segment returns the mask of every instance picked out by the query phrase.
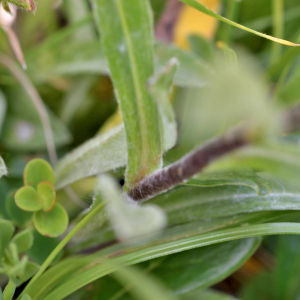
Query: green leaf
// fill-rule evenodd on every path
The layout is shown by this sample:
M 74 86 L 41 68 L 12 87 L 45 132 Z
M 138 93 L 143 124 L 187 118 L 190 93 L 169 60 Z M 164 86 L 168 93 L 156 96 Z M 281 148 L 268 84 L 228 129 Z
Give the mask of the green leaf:
M 9 281 L 5 288 L 3 292 L 3 300 L 11 300 L 13 298 L 16 288 L 16 287 L 15 283 L 11 280 L 9 280 Z
M 273 276 L 274 280 L 272 285 L 273 287 L 274 293 L 277 297 L 274 299 L 283 299 L 281 300 L 295 299 L 299 296 L 300 286 L 299 272 L 300 262 L 300 240 L 298 236 L 280 236 L 278 239 L 276 254 L 277 262 L 275 271 Z
M 193 52 L 194 53 L 209 63 L 213 63 L 214 61 L 214 50 L 211 43 L 205 38 L 198 35 L 191 35 L 188 37 L 189 43 Z
M 87 24 L 90 19 L 88 18 L 80 22 L 64 27 L 51 36 L 26 58 L 31 75 L 37 82 L 42 83 L 50 79 L 54 76 L 69 76 L 93 74 L 108 75 L 109 71 L 108 62 L 104 56 L 99 41 L 85 41 L 85 43 L 75 43 L 67 39 L 70 34 L 74 34 L 76 29 L 83 25 Z M 174 79 L 174 84 L 181 87 L 202 87 L 206 82 L 206 74 L 212 72 L 211 68 L 205 61 L 193 54 L 182 50 L 170 44 L 166 45 L 161 44 L 156 46 L 155 53 L 156 57 L 156 72 L 173 57 L 176 57 L 180 63 Z
M 0 91 L 0 134 L 2 130 L 2 126 L 5 118 L 6 112 L 6 110 L 7 106 L 5 97 L 1 90 Z
M 66 124 L 70 124 L 76 113 L 82 106 L 82 105 L 85 101 L 88 92 L 95 83 L 95 81 L 96 81 L 94 76 L 89 76 L 85 77 L 81 77 L 74 79 L 74 81 L 70 89 L 66 94 L 63 100 L 63 102 L 61 108 L 60 114 L 62 121 Z
M 236 300 L 238 299 L 234 298 L 233 297 L 220 292 L 212 290 L 202 290 L 200 291 L 192 292 L 184 295 L 183 298 L 180 299 L 184 300 Z
M 43 201 L 36 190 L 31 186 L 24 186 L 17 191 L 15 195 L 15 200 L 16 204 L 20 209 L 31 212 L 37 211 L 43 208 Z
M 230 226 L 234 226 L 247 225 L 259 222 L 275 221 L 282 220 L 287 220 L 287 217 L 292 215 L 295 219 L 295 213 L 284 213 L 268 212 L 266 213 L 259 213 L 243 215 L 228 218 L 227 221 L 221 220 L 214 220 L 212 225 L 211 221 L 205 222 L 199 222 L 182 226 L 178 226 L 167 229 L 160 235 L 153 238 L 140 241 L 130 245 L 133 245 L 135 251 L 142 249 L 150 248 L 154 245 L 162 244 L 165 242 L 177 240 L 178 238 L 199 235 L 214 230 Z M 42 279 L 38 279 L 38 284 L 33 289 L 34 291 L 39 290 L 39 298 L 44 299 L 42 298 L 48 293 L 46 292 L 61 282 L 61 278 L 66 278 L 68 274 L 72 275 L 76 271 L 92 262 L 96 259 L 85 255 L 85 259 L 77 259 L 81 256 L 77 256 L 69 258 L 54 266 L 43 275 Z M 101 252 L 101 256 L 109 257 L 111 253 L 113 258 L 121 254 L 125 245 L 120 244 L 112 247 L 103 253 Z M 74 243 L 73 241 L 71 248 L 75 253 L 81 250 L 73 248 Z M 133 249 L 126 248 L 130 253 Z M 101 232 L 99 229 L 96 236 Z M 97 242 L 94 246 L 100 245 Z M 45 288 L 40 289 L 41 286 Z
M 295 44 L 291 42 L 273 37 L 256 31 L 241 25 L 228 19 L 224 18 L 205 6 L 201 3 L 196 1 L 197 0 L 178 0 L 204 13 L 215 18 L 228 24 L 244 30 L 257 35 L 273 41 L 279 43 L 290 46 L 300 46 L 297 44 Z
M 150 7 L 147 0 L 129 0 L 125 1 L 115 0 L 110 1 L 102 0 L 93 0 L 94 14 L 99 30 L 100 30 L 105 54 L 108 60 L 112 79 L 120 105 L 124 121 L 126 134 L 128 153 L 128 159 L 125 190 L 129 188 L 161 166 L 161 160 L 162 148 L 160 143 L 159 128 L 159 119 L 156 105 L 149 93 L 146 87 L 146 82 L 154 74 L 153 30 Z
M 68 154 L 58 162 L 55 168 L 56 188 L 59 189 L 64 187 L 80 179 L 94 175 L 121 167 L 126 165 L 127 160 L 126 139 L 123 124 L 112 129 L 108 132 L 97 136 L 91 139 Z
M 99 177 L 97 186 L 94 192 L 103 194 L 103 198 L 107 203 L 107 214 L 115 230 L 117 236 L 120 240 L 127 239 L 159 231 L 166 226 L 166 218 L 162 210 L 160 210 L 157 206 L 153 205 L 136 206 L 131 203 L 126 203 L 122 197 L 119 187 L 114 179 L 105 175 Z
M 261 239 L 259 238 L 249 238 L 251 239 L 240 240 L 223 243 L 195 249 L 183 252 L 169 256 L 152 272 L 167 285 L 176 295 L 184 295 L 185 293 L 205 288 L 213 285 L 227 277 L 243 265 L 252 255 L 260 245 Z
M 7 195 L 5 201 L 5 209 L 7 214 L 11 220 L 17 224 L 17 225 L 22 226 L 27 222 L 29 221 L 32 216 L 32 213 L 30 212 L 25 211 L 19 208 L 16 204 L 14 196 L 17 191 L 15 190 L 11 190 Z
M 300 68 L 296 66 L 296 68 L 290 76 L 288 81 L 286 83 L 279 91 L 279 97 L 281 98 L 281 102 L 282 102 L 289 105 L 295 105 L 300 102 L 299 101 L 299 94 L 300 92 L 299 85 L 297 85 L 297 81 L 298 83 L 300 79 Z
M 201 87 L 207 84 L 208 80 L 207 81 L 208 77 L 212 75 L 213 71 L 212 67 L 203 60 L 191 52 L 187 52 L 176 47 L 172 45 L 161 44 L 157 44 L 155 48 L 156 50 L 156 69 L 159 69 L 170 61 L 170 59 L 175 58 L 177 59 L 179 63 L 178 70 L 175 75 L 174 80 L 174 84 L 181 87 Z
M 13 235 L 15 229 L 11 222 L 1 219 L 0 220 L 0 260 L 2 259 L 4 251 L 9 242 Z
M 248 187 L 242 186 L 235 186 L 205 187 L 206 188 L 181 186 L 174 189 L 153 199 L 149 202 L 160 206 L 167 214 L 169 226 L 182 223 L 186 223 L 194 221 L 203 220 L 210 218 L 216 218 L 235 215 L 240 213 L 275 210 L 299 210 L 300 206 L 300 191 L 298 186 L 287 184 L 277 179 L 273 179 L 265 175 L 261 174 L 262 178 L 268 181 L 271 188 L 271 192 L 264 196 L 260 196 L 254 191 Z
M 39 269 L 40 266 L 38 264 L 31 262 L 27 262 L 26 267 L 25 265 L 25 269 L 23 273 L 24 274 L 22 274 L 18 276 L 21 281 L 24 282 L 28 281 Z
M 178 235 L 174 241 L 174 237 L 161 243 L 156 243 L 150 247 L 150 245 L 141 245 L 140 250 L 135 244 L 132 249 L 124 247 L 120 253 L 120 249 L 115 249 L 117 252 L 112 251 L 114 247 L 110 247 L 108 256 L 114 261 L 125 266 L 152 259 L 158 257 L 180 252 L 186 250 L 232 240 L 249 237 L 277 234 L 300 234 L 300 224 L 294 223 L 272 223 L 270 224 L 245 226 L 237 228 L 233 228 L 202 234 L 198 234 L 190 236 L 186 234 L 179 237 Z M 43 276 L 33 284 L 28 292 L 34 300 L 47 300 L 54 299 L 58 300 L 62 299 L 68 295 L 89 283 L 108 274 L 115 271 L 115 268 L 110 267 L 103 263 L 103 255 L 107 249 L 90 256 L 90 265 L 85 257 L 83 258 L 85 265 L 80 269 L 72 273 L 72 278 L 66 282 L 61 284 L 49 293 L 46 297 L 42 298 L 33 296 L 45 289 L 50 289 L 46 283 L 42 285 L 38 283 L 43 279 Z M 44 276 L 48 273 L 46 272 Z
M 292 144 L 275 142 L 269 142 L 258 145 L 247 147 L 227 156 L 226 158 L 221 159 L 217 162 L 211 165 L 208 170 L 234 169 L 245 168 L 251 168 L 260 171 L 266 171 L 284 180 L 293 184 L 298 184 L 300 177 L 300 164 L 299 159 L 300 152 L 299 147 Z
M 38 263 L 38 264 L 42 264 L 46 259 L 59 243 L 61 241 L 57 238 L 51 238 L 44 236 L 40 234 L 35 230 L 34 229 L 33 234 L 34 239 L 32 247 L 26 252 L 29 255 L 30 259 Z M 62 256 L 63 252 L 59 252 L 61 253 L 55 258 L 54 262 L 57 262 Z
M 38 193 L 43 200 L 43 210 L 46 212 L 51 211 L 53 208 L 56 202 L 56 194 L 53 186 L 50 182 L 46 181 L 45 181 L 38 183 L 37 189 Z
M 22 231 L 15 235 L 11 241 L 11 242 L 16 244 L 18 251 L 18 253 L 21 253 L 31 248 L 33 244 L 34 239 L 33 234 L 31 229 L 27 229 L 23 231 Z
M 3 176 L 8 174 L 8 172 L 5 164 L 3 159 L 2 159 L 0 155 L 0 178 Z
M 24 172 L 24 182 L 25 186 L 32 186 L 33 188 L 37 188 L 39 183 L 45 181 L 47 181 L 54 185 L 54 172 L 50 164 L 46 161 L 42 159 L 32 159 L 26 166 Z
M 177 139 L 177 127 L 175 115 L 172 105 L 169 101 L 169 97 L 173 84 L 174 77 L 176 73 L 178 63 L 176 59 L 171 59 L 161 70 L 158 74 L 154 75 L 150 80 L 150 86 L 149 88 L 154 100 L 157 101 L 157 104 L 160 115 L 160 133 L 162 141 L 161 142 L 164 146 L 164 150 L 168 150 L 175 146 Z
M 138 270 L 138 269 L 132 267 L 128 268 L 121 268 L 112 274 L 113 278 L 114 277 L 121 283 L 125 286 L 129 286 L 131 287 L 129 291 L 136 299 L 145 300 L 154 300 L 152 299 L 161 300 L 166 300 L 177 299 L 171 296 L 171 294 L 162 284 L 162 283 L 157 280 L 150 275 Z
M 268 194 L 271 190 L 270 183 L 269 185 L 268 181 L 260 177 L 255 173 L 250 170 L 248 171 L 230 171 L 206 173 L 200 173 L 196 176 L 190 179 L 185 183 L 182 184 L 185 185 L 204 187 L 209 187 L 229 185 L 246 186 L 253 188 L 257 193 L 258 195 L 263 196 Z
M 46 148 L 46 142 L 43 129 L 40 118 L 32 101 L 22 89 L 15 85 L 14 87 L 7 88 L 6 91 L 7 102 L 9 106 L 7 116 L 4 123 L 1 138 L 1 144 L 10 150 L 14 150 L 20 152 L 28 151 L 45 150 Z M 54 141 L 57 148 L 67 144 L 71 141 L 71 136 L 69 131 L 65 125 L 58 119 L 50 109 L 47 109 L 54 137 Z
M 32 300 L 30 296 L 28 294 L 24 294 L 21 299 L 22 300 Z
M 37 230 L 40 234 L 50 237 L 56 237 L 61 235 L 66 229 L 68 225 L 68 217 L 67 213 L 63 207 L 60 204 L 56 203 L 53 209 L 49 212 L 45 212 L 42 210 L 35 212 L 34 217 L 34 223 Z
M 263 272 L 256 276 L 247 282 L 247 283 L 243 288 L 241 294 L 241 299 L 246 300 L 263 300 L 268 299 L 273 300 L 277 299 L 275 297 L 273 288 L 268 288 L 274 286 L 274 283 L 272 274 L 265 272 Z

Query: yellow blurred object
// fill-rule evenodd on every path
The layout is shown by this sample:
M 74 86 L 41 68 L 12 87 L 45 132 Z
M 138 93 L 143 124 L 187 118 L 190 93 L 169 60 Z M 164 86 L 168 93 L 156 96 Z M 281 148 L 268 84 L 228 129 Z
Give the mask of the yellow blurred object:
M 189 49 L 187 37 L 192 34 L 197 34 L 207 38 L 208 39 L 212 39 L 215 33 L 218 22 L 215 18 L 209 16 L 187 5 L 185 5 L 182 10 L 174 30 L 174 41 L 176 45 L 184 49 Z M 212 10 L 218 13 L 220 6 L 220 0 L 196 0 Z

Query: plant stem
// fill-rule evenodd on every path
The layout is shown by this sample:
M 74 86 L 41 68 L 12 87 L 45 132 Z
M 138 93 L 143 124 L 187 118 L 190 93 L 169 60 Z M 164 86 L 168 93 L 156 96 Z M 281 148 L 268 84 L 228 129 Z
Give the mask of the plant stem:
M 42 99 L 33 85 L 29 79 L 26 75 L 10 57 L 0 53 L 0 63 L 6 67 L 20 83 L 23 87 L 32 101 L 36 108 L 39 115 L 44 132 L 47 148 L 52 165 L 55 165 L 57 162 L 57 156 L 56 151 L 53 134 L 49 117 L 45 106 Z
M 236 0 L 227 0 L 227 6 L 226 13 L 225 17 L 230 20 L 235 20 L 235 16 L 236 14 L 238 1 Z M 228 45 L 230 43 L 231 33 L 233 28 L 231 25 L 227 24 L 225 24 L 221 33 L 221 39 L 224 43 Z
M 127 192 L 130 199 L 137 201 L 146 200 L 153 197 L 158 194 L 162 193 L 183 182 L 199 172 L 210 163 L 224 155 L 248 144 L 254 139 L 249 128 L 242 127 L 237 130 L 229 132 L 228 133 L 213 140 L 207 143 L 195 150 L 190 152 L 178 161 L 165 168 L 162 169 L 145 178 L 136 186 Z
M 173 39 L 174 29 L 182 8 L 184 4 L 176 0 L 169 0 L 166 5 L 165 9 L 162 14 L 158 22 L 157 23 L 155 30 L 155 37 L 159 40 L 169 43 L 173 41 Z
M 96 214 L 100 212 L 105 205 L 105 202 L 104 202 L 100 204 L 95 208 L 77 224 L 65 238 L 61 241 L 44 262 L 37 273 L 35 275 L 30 281 L 17 299 L 21 299 L 22 296 L 29 288 L 43 273 L 49 266 L 58 254 L 65 246 L 75 235 L 78 231 L 86 225 Z
M 283 0 L 273 0 L 273 35 L 277 38 L 282 39 L 284 35 L 284 7 Z M 272 63 L 277 60 L 280 56 L 282 47 L 279 43 L 274 43 L 273 46 L 271 58 L 271 63 Z

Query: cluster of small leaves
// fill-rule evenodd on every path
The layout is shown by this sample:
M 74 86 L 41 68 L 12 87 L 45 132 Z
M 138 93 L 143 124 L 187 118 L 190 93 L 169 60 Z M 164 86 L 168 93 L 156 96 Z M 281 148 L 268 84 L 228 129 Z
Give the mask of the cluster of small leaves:
M 15 195 L 15 201 L 17 206 L 24 211 L 34 212 L 34 224 L 38 232 L 45 236 L 54 237 L 61 235 L 66 230 L 68 223 L 68 215 L 62 205 L 56 203 L 56 193 L 54 187 L 54 173 L 51 165 L 44 160 L 40 159 L 34 159 L 28 163 L 24 171 L 24 186 L 17 191 Z
M 27 255 L 21 255 L 33 246 L 33 235 L 31 229 L 26 229 L 18 233 L 13 236 L 15 228 L 11 222 L 1 219 L 0 220 L 0 274 L 6 275 L 9 279 L 9 283 L 4 290 L 3 295 L 3 300 L 11 300 L 14 294 L 16 288 L 33 276 L 39 269 L 39 265 L 33 262 L 29 261 Z

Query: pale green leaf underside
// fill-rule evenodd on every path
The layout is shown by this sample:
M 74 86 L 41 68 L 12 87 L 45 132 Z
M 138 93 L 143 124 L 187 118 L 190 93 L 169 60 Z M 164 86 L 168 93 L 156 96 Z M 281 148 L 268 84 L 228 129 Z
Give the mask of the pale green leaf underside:
M 201 173 L 187 181 L 184 185 L 196 186 L 201 187 L 212 187 L 229 185 L 246 186 L 253 188 L 257 193 L 257 194 L 262 196 L 268 194 L 271 190 L 270 183 L 269 185 L 268 181 L 260 177 L 254 172 L 249 170 L 250 171 L 233 171 Z
M 192 222 L 209 218 L 216 218 L 228 216 L 232 216 L 236 214 L 262 211 L 281 210 L 300 210 L 300 191 L 297 185 L 289 185 L 277 179 L 273 179 L 264 175 L 264 177 L 270 184 L 271 192 L 264 196 L 259 196 L 254 190 L 244 186 L 233 186 L 205 187 L 181 186 L 174 189 L 153 199 L 149 202 L 159 205 L 167 213 L 169 225 Z
M 118 168 L 126 165 L 127 161 L 127 156 L 125 132 L 122 123 L 122 125 L 116 127 L 104 134 L 96 136 L 68 154 L 58 163 L 55 169 L 56 187 L 57 189 L 62 188 L 80 179 Z

